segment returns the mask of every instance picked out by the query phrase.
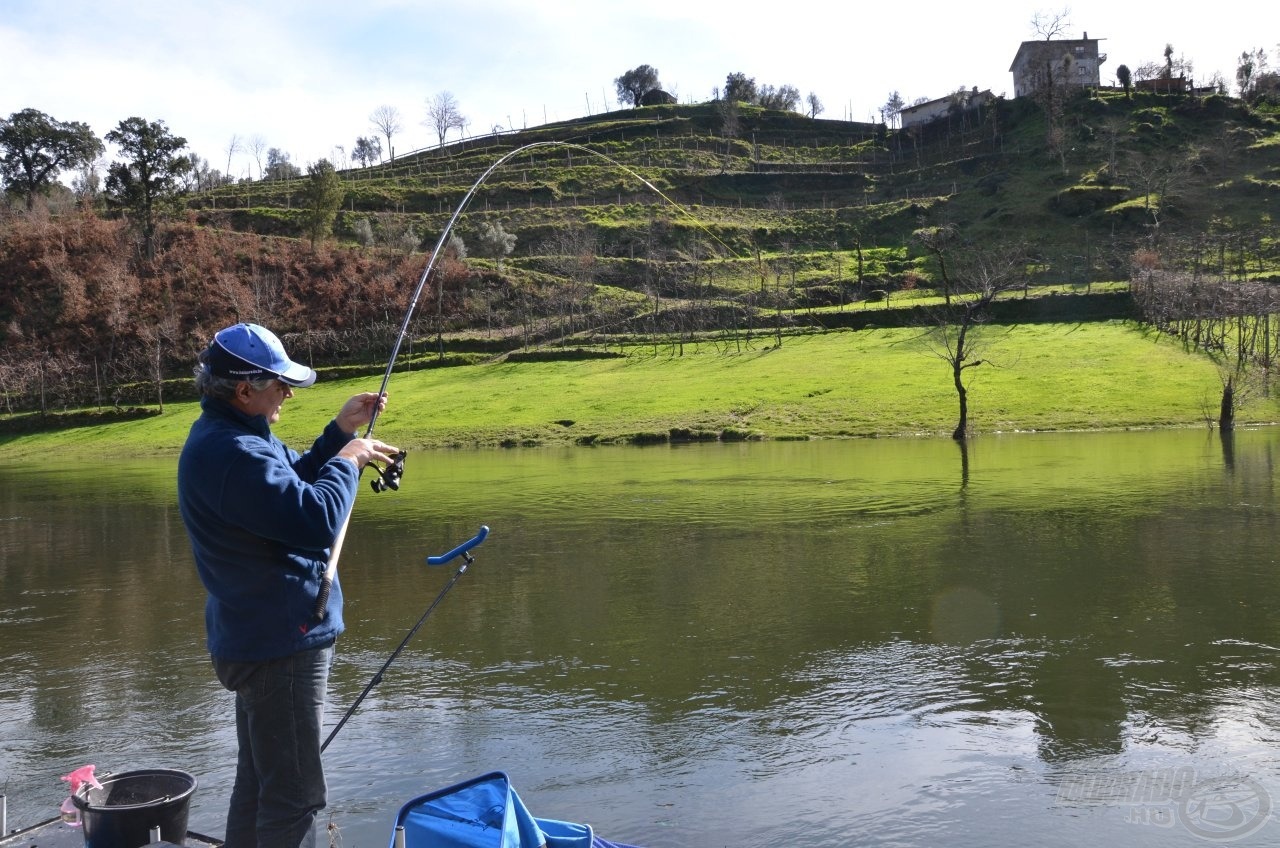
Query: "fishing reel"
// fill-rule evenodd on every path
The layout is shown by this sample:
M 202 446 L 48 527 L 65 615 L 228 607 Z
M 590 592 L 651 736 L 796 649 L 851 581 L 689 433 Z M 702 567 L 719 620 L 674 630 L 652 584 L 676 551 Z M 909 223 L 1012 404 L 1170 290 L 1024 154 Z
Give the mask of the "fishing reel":
M 381 492 L 389 489 L 398 491 L 400 479 L 404 472 L 404 462 L 407 452 L 402 450 L 394 455 L 391 462 L 383 469 L 379 470 L 379 475 L 370 481 L 373 492 Z

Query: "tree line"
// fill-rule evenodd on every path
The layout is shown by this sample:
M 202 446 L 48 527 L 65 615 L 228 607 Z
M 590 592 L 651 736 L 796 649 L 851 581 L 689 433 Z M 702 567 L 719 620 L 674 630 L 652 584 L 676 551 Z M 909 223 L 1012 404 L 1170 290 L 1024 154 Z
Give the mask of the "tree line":
M 1237 406 L 1252 396 L 1269 392 L 1272 375 L 1280 357 L 1280 293 L 1269 279 L 1250 278 L 1243 264 L 1251 254 L 1245 242 L 1251 239 L 1258 245 L 1272 240 L 1268 233 L 1237 234 L 1232 238 L 1233 262 L 1225 261 L 1227 240 L 1220 240 L 1216 248 L 1196 242 L 1184 247 L 1185 261 L 1170 266 L 1160 255 L 1148 249 L 1136 252 L 1131 279 L 1132 298 L 1142 320 L 1160 332 L 1179 340 L 1186 349 L 1205 353 L 1216 365 L 1222 389 L 1215 413 L 1220 430 L 1231 431 Z M 1207 260 L 1216 252 L 1224 259 L 1216 264 Z
M 723 92 L 718 88 L 712 91 L 712 100 L 732 103 L 741 103 L 779 111 L 796 111 L 802 102 L 799 90 L 791 85 L 758 84 L 755 79 L 741 72 L 732 72 L 727 75 Z M 647 64 L 643 64 L 625 72 L 614 80 L 615 87 L 619 101 L 637 107 L 645 105 L 647 97 L 655 92 L 664 91 L 657 69 Z M 825 109 L 816 93 L 811 92 L 804 98 L 805 112 L 809 117 L 816 117 Z

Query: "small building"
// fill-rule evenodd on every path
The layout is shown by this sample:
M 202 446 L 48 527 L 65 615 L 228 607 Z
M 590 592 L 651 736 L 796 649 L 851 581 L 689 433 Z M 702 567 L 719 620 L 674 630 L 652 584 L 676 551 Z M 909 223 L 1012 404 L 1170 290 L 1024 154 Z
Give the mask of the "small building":
M 1182 73 L 1177 77 L 1160 77 L 1133 81 L 1133 88 L 1137 91 L 1145 91 L 1162 94 L 1185 93 L 1191 91 L 1192 86 Z
M 665 105 L 678 103 L 676 97 L 664 90 L 655 88 L 647 91 L 641 97 L 641 106 Z
M 940 118 L 961 113 L 980 108 L 992 102 L 995 98 L 990 90 L 979 91 L 976 86 L 969 90 L 961 89 L 945 97 L 920 103 L 904 108 L 898 113 L 901 128 L 906 129 L 931 122 Z
M 1089 39 L 1086 31 L 1083 38 L 1075 40 L 1043 40 L 1022 42 L 1010 68 L 1014 81 L 1014 97 L 1030 96 L 1048 85 L 1063 86 L 1096 87 L 1100 85 L 1100 68 L 1108 56 L 1099 52 L 1099 39 Z

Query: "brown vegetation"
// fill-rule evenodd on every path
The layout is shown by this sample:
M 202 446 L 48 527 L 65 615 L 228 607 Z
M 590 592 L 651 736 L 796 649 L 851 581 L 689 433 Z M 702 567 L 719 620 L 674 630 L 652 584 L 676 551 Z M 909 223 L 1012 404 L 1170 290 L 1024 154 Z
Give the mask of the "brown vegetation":
M 1149 256 L 1138 256 L 1132 288 L 1133 297 L 1143 319 L 1153 327 L 1180 340 L 1187 349 L 1202 351 L 1215 361 L 1223 385 L 1217 423 L 1225 431 L 1233 426 L 1236 406 L 1249 394 L 1268 391 L 1280 346 L 1280 322 L 1273 317 L 1280 311 L 1280 296 L 1272 283 L 1233 280 L 1223 276 L 1213 277 L 1179 271 L 1166 271 L 1152 265 Z
M 162 230 L 154 261 L 143 260 L 125 223 L 80 212 L 55 219 L 40 215 L 14 215 L 0 223 L 0 386 L 7 410 L 87 405 L 110 406 L 159 399 L 164 376 L 183 373 L 217 328 L 241 321 L 264 324 L 284 336 L 299 358 L 329 363 L 342 361 L 391 339 L 403 315 L 408 289 L 420 271 L 423 257 L 380 251 L 338 248 L 314 250 L 299 241 L 204 229 L 180 222 Z

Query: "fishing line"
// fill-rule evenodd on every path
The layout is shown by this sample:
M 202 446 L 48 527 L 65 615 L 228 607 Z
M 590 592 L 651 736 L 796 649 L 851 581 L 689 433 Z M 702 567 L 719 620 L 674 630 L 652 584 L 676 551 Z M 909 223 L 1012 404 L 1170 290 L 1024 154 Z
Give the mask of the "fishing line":
M 399 328 L 378 392 L 379 397 L 385 394 L 392 372 L 421 296 L 456 223 L 470 204 L 481 185 L 501 166 L 517 156 L 535 149 L 551 147 L 560 147 L 574 149 L 600 158 L 633 177 L 686 217 L 710 237 L 739 259 L 743 258 L 684 207 L 670 198 L 648 180 L 627 166 L 600 152 L 576 143 L 560 141 L 540 141 L 527 144 L 507 152 L 490 165 L 472 184 L 454 211 L 440 235 L 419 278 Z M 313 617 L 317 622 L 324 619 L 333 581 L 351 516 L 349 511 L 335 539 L 313 610 Z M 405 455 L 402 451 L 374 483 L 375 492 L 387 488 L 398 489 Z M 380 412 L 379 405 L 375 404 L 364 435 L 366 439 L 371 438 Z

